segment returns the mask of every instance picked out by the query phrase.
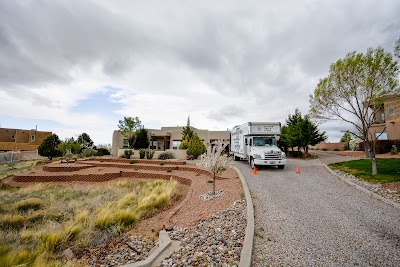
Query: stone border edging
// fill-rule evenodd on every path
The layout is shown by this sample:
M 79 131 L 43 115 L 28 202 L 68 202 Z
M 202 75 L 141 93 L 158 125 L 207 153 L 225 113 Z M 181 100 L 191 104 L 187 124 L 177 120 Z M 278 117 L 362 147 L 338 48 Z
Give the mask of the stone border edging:
M 152 265 L 152 264 L 162 252 L 170 246 L 172 242 L 168 234 L 165 230 L 161 230 L 159 233 L 159 241 L 158 248 L 151 253 L 146 259 L 138 262 L 123 265 L 120 267 L 148 267 Z
M 231 166 L 238 174 L 243 186 L 244 193 L 245 193 L 247 212 L 247 225 L 245 231 L 245 236 L 240 258 L 239 267 L 250 267 L 252 263 L 253 242 L 254 238 L 254 210 L 251 195 L 247 183 L 239 169 L 235 166 Z
M 330 168 L 326 165 L 324 163 L 324 167 L 331 173 L 343 181 L 361 191 L 375 198 L 384 202 L 385 203 L 393 206 L 400 209 L 400 204 L 386 198 L 382 197 L 382 196 L 367 189 L 345 178 L 341 176 L 335 172 Z

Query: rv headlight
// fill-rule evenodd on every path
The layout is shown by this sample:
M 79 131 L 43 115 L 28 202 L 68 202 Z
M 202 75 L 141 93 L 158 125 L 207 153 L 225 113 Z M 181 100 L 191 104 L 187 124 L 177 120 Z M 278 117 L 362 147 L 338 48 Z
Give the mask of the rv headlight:
M 258 154 L 254 154 L 254 158 L 259 159 L 261 158 L 261 155 Z
M 286 158 L 286 155 L 283 151 L 281 155 L 283 157 L 281 158 Z

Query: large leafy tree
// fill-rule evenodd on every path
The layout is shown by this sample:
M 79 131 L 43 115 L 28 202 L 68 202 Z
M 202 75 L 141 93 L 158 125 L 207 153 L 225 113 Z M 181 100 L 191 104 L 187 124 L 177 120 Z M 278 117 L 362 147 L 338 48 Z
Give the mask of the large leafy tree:
M 340 120 L 352 124 L 357 131 L 349 133 L 365 141 L 365 153 L 372 158 L 372 173 L 377 174 L 375 155 L 374 151 L 370 147 L 369 140 L 374 139 L 369 134 L 369 130 L 375 118 L 382 107 L 385 96 L 400 93 L 398 86 L 399 65 L 390 53 L 386 53 L 383 48 L 379 47 L 375 49 L 369 47 L 365 53 L 350 52 L 345 58 L 339 60 L 331 65 L 328 76 L 320 80 L 315 90 L 313 95 L 310 95 L 311 113 L 314 118 L 322 121 L 331 120 Z
M 400 36 L 399 39 L 396 41 L 394 49 L 394 53 L 395 55 L 398 59 L 399 61 L 400 59 Z
M 62 155 L 62 152 L 57 149 L 58 146 L 61 142 L 58 136 L 59 135 L 53 134 L 50 136 L 49 136 L 44 140 L 43 141 L 39 147 L 38 150 L 39 155 L 49 158 L 51 161 L 53 158 L 54 157 L 58 157 Z
M 124 117 L 124 119 L 123 120 L 119 120 L 119 126 L 118 124 L 119 132 L 121 133 L 127 138 L 128 142 L 130 148 L 134 148 L 134 147 L 136 140 L 136 131 L 142 128 L 141 126 L 141 122 L 138 117 Z
M 137 149 L 144 149 L 148 148 L 149 144 L 148 133 L 148 131 L 142 127 L 141 129 L 137 130 L 135 134 L 136 134 L 136 141 L 134 145 L 134 148 Z
M 286 121 L 287 125 L 282 127 L 281 141 L 282 145 L 286 148 L 292 148 L 297 147 L 299 152 L 301 147 L 305 153 L 308 154 L 308 149 L 310 145 L 315 145 L 322 141 L 327 139 L 325 131 L 321 133 L 318 129 L 317 125 L 310 120 L 309 116 L 302 116 L 301 112 L 297 108 L 294 115 L 290 115 Z
M 81 150 L 88 148 L 93 148 L 94 143 L 93 142 L 89 135 L 86 133 L 82 133 L 82 134 L 78 136 L 77 140 L 81 145 Z
M 350 131 L 346 131 L 343 135 L 340 140 L 340 142 L 350 142 L 351 140 L 351 134 L 348 132 Z

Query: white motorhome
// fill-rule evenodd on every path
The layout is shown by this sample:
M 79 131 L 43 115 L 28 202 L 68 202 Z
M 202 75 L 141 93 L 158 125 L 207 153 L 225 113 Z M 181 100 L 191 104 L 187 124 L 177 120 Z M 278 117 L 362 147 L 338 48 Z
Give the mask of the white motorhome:
M 235 160 L 247 160 L 251 167 L 253 168 L 258 165 L 271 166 L 276 166 L 280 169 L 283 169 L 286 163 L 286 154 L 278 148 L 277 142 L 281 133 L 281 126 L 280 122 L 249 122 L 239 126 L 235 126 L 231 131 L 230 138 L 230 152 L 233 156 Z

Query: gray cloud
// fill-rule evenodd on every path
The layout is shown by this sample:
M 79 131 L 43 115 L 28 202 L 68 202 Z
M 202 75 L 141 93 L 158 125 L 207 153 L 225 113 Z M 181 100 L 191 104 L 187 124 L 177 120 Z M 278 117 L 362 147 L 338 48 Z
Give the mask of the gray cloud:
M 12 96 L 24 95 L 39 105 L 43 104 L 53 107 L 61 106 L 59 101 L 35 93 L 32 89 L 66 87 L 88 76 L 90 86 L 100 88 L 108 84 L 122 88 L 125 97 L 152 93 L 154 98 L 166 96 L 185 99 L 187 106 L 196 105 L 206 110 L 201 112 L 206 118 L 228 123 L 258 119 L 284 121 L 298 106 L 304 115 L 308 110 L 308 95 L 312 93 L 319 79 L 327 75 L 330 64 L 354 50 L 363 51 L 368 47 L 382 46 L 391 51 L 395 41 L 400 35 L 400 1 L 390 0 L 382 2 L 368 1 L 301 1 L 262 2 L 258 1 L 220 1 L 213 3 L 198 1 L 185 2 L 177 1 L 162 2 L 158 1 L 52 1 L 48 0 L 34 1 L 0 1 L 0 90 Z M 220 97 L 223 104 L 196 97 L 205 87 Z M 71 88 L 71 94 L 80 93 L 83 88 Z M 174 107 L 178 114 L 191 109 Z M 122 102 L 125 108 L 129 108 L 128 101 Z M 201 101 L 209 104 L 201 106 Z

